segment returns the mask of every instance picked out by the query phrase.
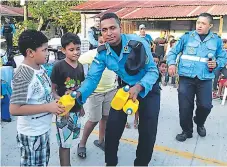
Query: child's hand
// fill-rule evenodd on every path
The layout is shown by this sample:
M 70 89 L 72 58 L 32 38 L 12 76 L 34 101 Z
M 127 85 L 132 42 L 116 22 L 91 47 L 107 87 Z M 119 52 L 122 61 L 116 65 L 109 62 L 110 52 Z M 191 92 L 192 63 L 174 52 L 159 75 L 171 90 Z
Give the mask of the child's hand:
M 54 96 L 55 99 L 58 100 L 62 97 L 59 96 Z
M 85 114 L 85 112 L 83 106 L 80 111 L 80 114 L 79 114 L 82 118 Z
M 47 105 L 47 112 L 48 110 L 51 114 L 52 113 L 56 115 L 58 115 L 64 112 L 64 106 L 61 105 L 57 103 L 57 100 L 56 100 L 48 104 Z

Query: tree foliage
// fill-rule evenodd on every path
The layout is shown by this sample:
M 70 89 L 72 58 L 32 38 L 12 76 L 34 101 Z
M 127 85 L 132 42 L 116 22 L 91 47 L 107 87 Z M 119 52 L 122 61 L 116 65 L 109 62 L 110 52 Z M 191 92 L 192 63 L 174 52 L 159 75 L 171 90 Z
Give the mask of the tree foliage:
M 13 41 L 13 45 L 16 46 L 18 45 L 18 42 L 19 36 L 24 30 L 29 29 L 37 29 L 38 25 L 37 23 L 33 23 L 35 22 L 31 20 L 26 20 L 28 21 L 18 22 L 14 25 L 18 28 L 17 29 L 15 36 L 14 34 Z
M 2 3 L 0 4 L 9 6 L 14 7 L 22 7 L 20 5 L 20 1 L 12 0 L 4 0 L 0 2 Z
M 47 20 L 51 20 L 56 26 L 61 27 L 67 30 L 68 31 L 72 32 L 76 29 L 74 28 L 77 27 L 79 28 L 80 24 L 80 14 L 77 12 L 72 12 L 70 8 L 79 4 L 81 2 L 79 1 L 64 1 L 48 0 L 46 1 L 31 1 L 28 3 L 28 7 L 29 11 L 32 15 L 32 17 L 33 17 L 40 21 L 41 20 L 43 20 L 43 22 L 46 22 Z

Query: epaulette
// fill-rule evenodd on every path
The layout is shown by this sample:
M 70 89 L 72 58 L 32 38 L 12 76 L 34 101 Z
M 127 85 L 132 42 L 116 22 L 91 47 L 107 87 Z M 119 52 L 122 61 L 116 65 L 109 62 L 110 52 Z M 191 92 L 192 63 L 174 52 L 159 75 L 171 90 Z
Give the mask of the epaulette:
M 128 42 L 128 46 L 132 47 L 130 48 L 135 48 L 139 46 L 141 43 L 141 42 L 135 40 L 131 40 Z
M 212 33 L 218 36 L 220 39 L 221 37 L 216 33 Z
M 108 50 L 107 49 L 105 45 L 100 45 L 97 49 L 98 54 L 99 53 L 104 50 Z
M 185 32 L 185 34 L 189 34 L 189 32 Z

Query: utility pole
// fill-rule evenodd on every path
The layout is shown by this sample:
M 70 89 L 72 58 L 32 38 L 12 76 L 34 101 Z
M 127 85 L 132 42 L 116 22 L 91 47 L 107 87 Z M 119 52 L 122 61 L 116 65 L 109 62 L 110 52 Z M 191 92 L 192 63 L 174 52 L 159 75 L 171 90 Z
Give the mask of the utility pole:
M 28 1 L 26 0 L 20 0 L 20 5 L 23 6 L 24 10 L 24 21 L 27 21 L 28 19 Z
M 20 0 L 20 5 L 23 6 L 24 12 L 24 22 L 27 22 L 28 18 L 28 1 L 26 0 Z M 24 28 L 27 29 L 27 26 Z
M 24 21 L 27 21 L 28 19 L 28 3 L 29 2 L 25 1 L 24 8 Z

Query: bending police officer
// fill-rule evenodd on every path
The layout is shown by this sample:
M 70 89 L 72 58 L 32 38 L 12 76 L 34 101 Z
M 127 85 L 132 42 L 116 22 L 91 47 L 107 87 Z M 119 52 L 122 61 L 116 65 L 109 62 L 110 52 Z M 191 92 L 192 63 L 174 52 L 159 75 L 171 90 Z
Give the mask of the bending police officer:
M 138 99 L 140 103 L 139 108 L 139 114 L 140 120 L 138 128 L 139 134 L 139 139 L 136 154 L 136 158 L 134 162 L 134 166 L 148 166 L 153 152 L 153 149 L 156 138 L 158 118 L 160 107 L 160 92 L 157 80 L 159 76 L 158 70 L 156 65 L 154 62 L 148 43 L 138 36 L 131 34 L 120 34 L 121 30 L 120 21 L 116 14 L 112 13 L 105 13 L 101 19 L 101 32 L 106 44 L 98 47 L 98 53 L 90 67 L 87 77 L 78 90 L 77 97 L 77 101 L 84 103 L 90 94 L 95 90 L 105 68 L 106 67 L 110 70 L 114 71 L 122 80 L 122 86 L 126 85 L 130 85 L 130 97 L 134 100 Z M 106 127 L 105 142 L 105 161 L 107 166 L 116 166 L 118 162 L 117 153 L 120 139 L 124 130 L 127 118 L 127 115 L 122 111 L 117 111 L 112 108 L 111 107 Z

